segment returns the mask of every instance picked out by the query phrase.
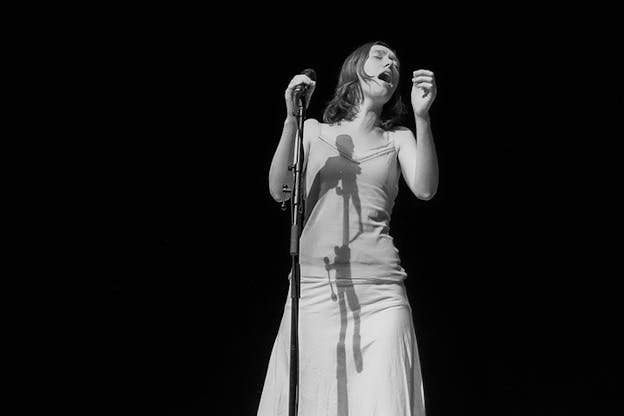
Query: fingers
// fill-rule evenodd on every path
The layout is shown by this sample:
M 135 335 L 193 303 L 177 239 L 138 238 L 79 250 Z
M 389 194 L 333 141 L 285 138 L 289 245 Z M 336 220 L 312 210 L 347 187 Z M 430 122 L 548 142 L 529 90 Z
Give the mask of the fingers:
M 306 104 L 309 103 L 311 96 L 314 91 L 316 84 L 316 82 L 311 79 L 307 76 L 303 74 L 298 74 L 292 78 L 285 92 L 285 98 L 288 100 L 294 100 L 294 90 L 296 86 L 303 84 L 308 86 L 308 89 L 305 94 Z
M 295 76 L 294 76 L 290 82 L 287 88 L 288 89 L 292 89 L 298 85 L 302 84 L 309 85 L 311 89 L 315 88 L 316 82 L 312 80 L 307 76 L 303 74 L 299 74 Z
M 435 85 L 435 81 L 434 74 L 432 71 L 422 69 L 420 70 L 413 71 L 413 73 L 412 82 L 417 86 L 422 83 L 426 83 L 430 84 Z
M 418 88 L 424 91 L 423 97 L 425 97 L 431 93 L 435 94 L 436 89 L 434 72 L 422 69 L 420 70 L 413 71 L 413 78 L 412 76 L 413 87 Z
M 429 76 L 417 76 L 412 78 L 412 82 L 418 83 L 419 82 L 427 82 L 432 83 L 434 82 L 434 78 Z
M 303 97 L 305 104 L 306 109 L 311 99 L 311 96 L 314 91 L 316 85 L 316 81 L 314 81 L 306 75 L 302 74 L 298 74 L 293 77 L 289 83 L 285 91 L 286 106 L 288 110 L 289 114 L 293 114 L 293 110 L 296 105 L 295 100 L 295 87 L 296 87 L 302 84 L 307 86 L 307 90 Z
M 424 75 L 433 77 L 434 75 L 433 71 L 422 69 L 414 71 L 413 72 L 413 76 L 415 76 Z
M 414 85 L 419 88 L 427 89 L 429 90 L 433 88 L 433 83 L 423 82 L 421 83 L 414 84 Z

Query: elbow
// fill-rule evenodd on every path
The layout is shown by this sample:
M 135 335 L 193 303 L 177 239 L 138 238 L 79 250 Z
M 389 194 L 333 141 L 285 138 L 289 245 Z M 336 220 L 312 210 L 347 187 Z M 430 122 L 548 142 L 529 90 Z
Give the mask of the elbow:
M 280 203 L 284 202 L 289 200 L 290 198 L 287 194 L 285 195 L 277 195 L 273 193 L 271 193 L 271 195 L 275 202 Z
M 408 185 L 412 192 L 419 200 L 428 201 L 432 199 L 436 195 L 438 188 L 438 184 L 437 175 L 434 177 L 414 177 L 412 181 L 408 181 Z
M 274 190 L 275 189 L 270 189 L 269 191 L 271 196 L 276 202 L 281 203 L 282 201 L 283 195 L 280 191 L 279 193 Z
M 437 191 L 437 190 L 434 189 L 434 190 L 423 192 L 414 192 L 417 198 L 424 201 L 428 201 L 432 199 L 435 195 Z
M 276 178 L 272 171 L 269 174 L 268 186 L 270 195 L 276 202 L 281 203 L 284 195 L 281 182 L 278 178 Z
M 269 190 L 271 196 L 277 203 L 281 203 L 290 199 L 290 193 L 286 192 L 281 188 L 278 189 L 274 187 L 270 187 Z
M 290 191 L 284 189 L 292 189 L 292 182 L 291 182 L 271 173 L 269 175 L 269 191 L 271 196 L 276 202 L 281 203 L 290 199 Z

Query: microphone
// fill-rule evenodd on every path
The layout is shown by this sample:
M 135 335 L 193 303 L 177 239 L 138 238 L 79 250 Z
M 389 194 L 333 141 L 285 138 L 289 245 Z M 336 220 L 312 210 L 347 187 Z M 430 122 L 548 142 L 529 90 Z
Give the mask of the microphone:
M 303 83 L 298 85 L 294 88 L 294 95 L 295 99 L 298 99 L 301 95 L 305 95 L 308 89 L 308 85 Z M 316 73 L 313 69 L 309 68 L 302 70 L 301 74 L 303 74 L 309 77 L 312 81 L 316 81 Z

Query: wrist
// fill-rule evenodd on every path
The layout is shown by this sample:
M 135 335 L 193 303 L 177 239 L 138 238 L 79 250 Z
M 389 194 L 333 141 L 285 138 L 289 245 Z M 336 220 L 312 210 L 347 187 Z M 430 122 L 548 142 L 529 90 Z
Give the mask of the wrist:
M 415 114 L 415 121 L 418 123 L 429 123 L 430 121 L 430 117 L 428 112 L 424 114 Z

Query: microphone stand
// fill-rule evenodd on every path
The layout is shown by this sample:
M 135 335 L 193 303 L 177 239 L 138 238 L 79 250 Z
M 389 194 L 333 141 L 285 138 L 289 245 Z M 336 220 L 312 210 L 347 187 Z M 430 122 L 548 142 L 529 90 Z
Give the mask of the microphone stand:
M 297 107 L 296 111 L 297 127 L 292 165 L 288 167 L 293 173 L 294 178 L 292 191 L 287 185 L 283 185 L 283 193 L 292 193 L 291 204 L 291 220 L 290 253 L 292 261 L 291 274 L 291 330 L 290 353 L 289 415 L 296 416 L 298 407 L 299 359 L 298 325 L 299 317 L 300 279 L 299 242 L 304 211 L 304 201 L 301 186 L 302 182 L 301 177 L 304 159 L 303 142 L 303 126 L 305 119 L 305 94 L 301 93 L 296 99 Z M 285 202 L 282 202 L 282 209 L 285 210 Z

